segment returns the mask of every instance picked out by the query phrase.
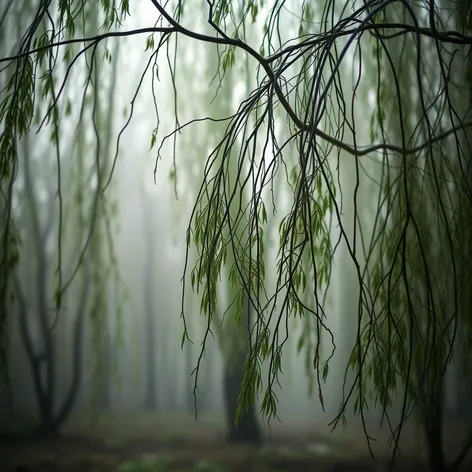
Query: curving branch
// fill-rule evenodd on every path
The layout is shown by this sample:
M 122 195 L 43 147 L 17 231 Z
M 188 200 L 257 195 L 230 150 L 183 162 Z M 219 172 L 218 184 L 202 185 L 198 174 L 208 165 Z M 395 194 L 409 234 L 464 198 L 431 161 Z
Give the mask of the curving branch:
M 241 39 L 233 39 L 225 35 L 218 37 L 209 36 L 189 30 L 176 22 L 156 0 L 151 0 L 158 11 L 172 26 L 168 27 L 152 27 L 136 29 L 128 31 L 113 31 L 90 37 L 69 39 L 55 42 L 0 59 L 0 63 L 6 62 L 11 63 L 19 59 L 71 44 L 80 43 L 91 43 L 75 57 L 77 57 L 91 47 L 95 48 L 98 43 L 108 38 L 118 38 L 137 35 L 158 33 L 167 34 L 177 33 L 199 41 L 219 45 L 232 46 L 243 50 L 256 60 L 266 73 L 281 104 L 294 123 L 300 130 L 307 131 L 354 156 L 361 156 L 380 151 L 392 151 L 403 155 L 405 151 L 401 147 L 383 144 L 355 148 L 331 136 L 318 128 L 312 129 L 311 123 L 304 123 L 295 113 L 281 89 L 278 83 L 278 72 L 273 70 L 270 64 L 297 51 L 309 50 L 322 42 L 326 43 L 347 35 L 350 39 L 344 50 L 347 51 L 350 43 L 364 31 L 373 31 L 377 33 L 383 29 L 401 29 L 399 33 L 389 36 L 394 38 L 401 34 L 412 33 L 429 37 L 442 42 L 464 45 L 472 44 L 472 37 L 452 31 L 437 32 L 427 28 L 416 28 L 410 25 L 403 25 L 398 23 L 372 24 L 368 23 L 382 7 L 371 12 L 361 25 L 351 30 L 347 29 L 327 35 L 314 35 L 314 38 L 305 40 L 297 45 L 282 47 L 280 51 L 266 58 L 263 57 Z M 469 128 L 472 124 L 469 122 L 449 130 L 414 148 L 406 150 L 406 154 L 415 154 L 422 149 L 426 149 L 434 143 L 442 140 L 459 130 Z M 59 93 L 54 102 L 59 100 Z M 209 21 L 214 26 L 210 16 Z M 73 62 L 68 69 L 72 68 Z M 217 31 L 221 34 L 219 27 Z M 51 109 L 56 105 L 52 104 Z

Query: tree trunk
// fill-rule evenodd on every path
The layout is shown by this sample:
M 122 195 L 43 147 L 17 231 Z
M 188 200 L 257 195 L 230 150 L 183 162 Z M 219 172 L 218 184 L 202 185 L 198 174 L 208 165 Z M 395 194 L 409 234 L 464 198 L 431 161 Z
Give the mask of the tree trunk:
M 27 308 L 26 301 L 17 279 L 15 276 L 14 284 L 18 302 L 18 317 L 21 339 L 26 352 L 27 358 L 31 371 L 33 382 L 33 386 L 37 403 L 40 423 L 37 429 L 38 434 L 46 436 L 56 436 L 58 433 L 58 426 L 54 418 L 51 396 L 47 388 L 43 386 L 41 371 L 47 361 L 47 357 L 44 353 L 36 354 L 27 320 Z
M 155 410 L 157 406 L 156 377 L 156 346 L 155 317 L 154 294 L 155 273 L 154 268 L 154 247 L 155 241 L 153 228 L 149 216 L 152 205 L 149 195 L 145 194 L 143 197 L 144 201 L 143 210 L 144 208 L 144 232 L 146 256 L 145 261 L 144 301 L 146 314 L 145 329 L 145 336 L 146 342 L 145 346 L 146 386 L 146 390 L 144 404 L 144 408 L 148 410 Z
M 109 411 L 111 404 L 111 391 L 110 387 L 111 383 L 111 361 L 110 357 L 111 343 L 109 335 L 109 329 L 107 325 L 107 331 L 105 335 L 103 340 L 102 353 L 103 358 L 102 375 L 100 390 L 99 404 L 102 411 Z
M 239 443 L 243 442 L 250 443 L 258 443 L 261 439 L 261 434 L 254 405 L 250 406 L 238 425 L 235 424 L 235 417 L 238 397 L 243 378 L 243 368 L 246 352 L 242 352 L 238 355 L 235 363 L 230 363 L 225 366 L 224 379 L 224 391 L 226 412 L 229 430 L 228 438 L 231 443 Z
M 55 438 L 59 436 L 59 429 L 60 425 L 58 423 L 51 415 L 45 416 L 41 415 L 41 419 L 40 424 L 36 430 L 37 435 L 41 438 Z
M 202 401 L 203 406 L 206 411 L 210 412 L 215 411 L 215 405 L 214 390 L 215 386 L 214 373 L 216 368 L 214 360 L 215 360 L 217 354 L 215 351 L 215 346 L 212 340 L 206 345 L 207 357 L 207 371 L 205 377 L 205 388 L 204 401 Z
M 233 349 L 225 366 L 224 377 L 224 392 L 225 406 L 229 430 L 228 441 L 235 443 L 248 443 L 255 444 L 261 442 L 261 433 L 254 404 L 250 405 L 246 412 L 241 418 L 240 422 L 236 426 L 235 421 L 239 395 L 241 386 L 243 382 L 245 358 L 249 352 L 249 345 L 250 333 L 248 328 L 250 324 L 251 318 L 250 308 L 247 306 L 245 316 L 242 317 L 240 327 L 234 326 L 238 331 L 226 334 L 226 336 L 240 336 L 241 344 L 233 343 Z
M 55 341 L 51 334 L 44 339 L 45 346 L 42 353 L 37 354 L 35 350 L 28 325 L 27 314 L 28 309 L 25 298 L 17 278 L 15 277 L 14 282 L 18 303 L 18 317 L 23 345 L 25 349 L 32 373 L 33 383 L 39 411 L 40 421 L 36 433 L 43 437 L 54 437 L 59 435 L 59 428 L 69 416 L 75 403 L 81 380 L 82 343 L 83 339 L 83 324 L 85 316 L 86 302 L 88 298 L 89 280 L 89 274 L 85 273 L 80 300 L 75 317 L 72 351 L 73 356 L 72 365 L 72 378 L 67 392 L 57 415 L 55 412 L 53 399 L 54 395 L 55 378 L 50 376 L 55 372 L 54 368 L 55 364 L 51 358 L 50 352 L 54 352 L 54 346 L 48 346 Z M 41 369 L 45 369 L 46 382 L 43 381 Z
M 104 318 L 103 322 L 104 334 L 102 334 L 101 345 L 101 353 L 100 372 L 98 403 L 101 411 L 109 411 L 111 408 L 111 388 L 113 344 L 110 333 L 112 331 L 110 323 L 111 317 L 116 312 L 114 285 L 112 279 L 106 281 L 106 290 L 107 294 L 106 301 L 104 305 Z
M 145 332 L 146 340 L 146 394 L 144 404 L 144 408 L 148 410 L 154 410 L 157 408 L 156 387 L 156 366 L 155 357 L 156 353 L 154 319 L 154 314 L 149 307 L 147 307 L 146 334 Z
M 448 469 L 444 455 L 443 444 L 443 386 L 441 385 L 436 392 L 431 394 L 431 401 L 429 409 L 426 413 L 424 426 L 425 428 L 427 451 L 428 455 L 429 469 L 432 472 L 446 472 Z
M 185 379 L 185 396 L 184 400 L 185 404 L 185 409 L 188 413 L 192 414 L 195 410 L 194 391 L 193 392 L 194 385 L 194 381 L 192 376 L 193 366 L 193 352 L 192 345 L 189 341 L 185 347 L 185 373 L 184 371 Z M 197 403 L 197 411 L 199 411 L 199 406 Z M 198 392 L 197 394 L 197 401 L 198 399 Z
M 470 370 L 465 374 L 462 373 L 463 369 L 464 369 L 462 365 L 460 367 L 460 372 L 457 373 L 455 380 L 457 387 L 457 397 L 456 414 L 458 418 L 467 419 L 472 419 L 472 407 L 471 403 L 472 393 L 472 376 Z M 464 359 L 461 359 L 461 362 L 465 362 L 469 361 L 464 354 Z

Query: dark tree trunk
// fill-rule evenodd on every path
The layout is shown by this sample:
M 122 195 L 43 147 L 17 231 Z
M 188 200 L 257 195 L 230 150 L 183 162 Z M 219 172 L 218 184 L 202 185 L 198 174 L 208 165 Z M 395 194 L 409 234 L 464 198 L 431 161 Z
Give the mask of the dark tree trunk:
M 250 406 L 238 425 L 235 424 L 235 417 L 239 393 L 243 378 L 243 367 L 246 353 L 243 352 L 237 355 L 236 362 L 225 366 L 224 379 L 224 386 L 225 406 L 229 430 L 228 438 L 229 442 L 238 443 L 244 442 L 249 443 L 258 443 L 261 439 L 261 434 L 257 419 L 256 413 L 254 405 Z
M 230 356 L 225 366 L 224 377 L 224 392 L 225 406 L 229 430 L 228 438 L 230 442 L 241 443 L 251 443 L 253 444 L 261 442 L 261 434 L 254 405 L 250 405 L 238 424 L 235 424 L 235 419 L 238 403 L 238 399 L 244 375 L 244 365 L 245 359 L 249 351 L 249 347 L 251 315 L 249 306 L 242 318 L 239 330 L 233 333 L 233 336 L 240 336 L 240 342 L 233 343 L 234 349 Z
M 58 425 L 54 418 L 52 397 L 48 389 L 48 384 L 46 381 L 46 387 L 43 386 L 43 381 L 41 371 L 43 367 L 47 369 L 47 357 L 44 352 L 37 354 L 35 350 L 28 325 L 27 316 L 27 307 L 25 298 L 16 279 L 15 285 L 19 306 L 18 313 L 18 317 L 22 342 L 25 349 L 33 381 L 33 386 L 37 402 L 39 414 L 39 425 L 37 429 L 38 434 L 44 436 L 56 436 L 58 433 Z
M 12 384 L 11 379 L 7 377 L 6 379 L 0 379 L 0 391 L 1 389 L 1 382 L 4 381 L 4 394 L 0 394 L 0 401 L 4 401 L 6 405 L 7 413 L 12 419 L 16 412 L 16 406 L 14 393 Z
M 445 472 L 449 470 L 446 463 L 443 446 L 443 385 L 436 392 L 431 394 L 431 401 L 429 409 L 426 413 L 424 426 L 425 430 L 429 467 L 431 472 Z
M 41 438 L 57 438 L 60 434 L 60 426 L 56 420 L 52 416 L 44 417 L 42 414 L 42 418 L 40 424 L 36 430 L 36 434 Z
M 455 380 L 457 387 L 457 398 L 456 413 L 459 418 L 466 419 L 472 419 L 472 376 L 469 370 L 465 375 L 461 372 L 457 375 Z M 460 359 L 463 363 L 469 361 L 464 353 L 464 359 Z M 461 365 L 461 371 L 463 368 Z
M 58 436 L 60 427 L 69 416 L 75 403 L 81 381 L 81 364 L 82 356 L 83 324 L 85 316 L 86 300 L 88 299 L 89 277 L 86 273 L 83 283 L 82 293 L 80 295 L 80 302 L 75 316 L 73 346 L 72 379 L 65 397 L 57 414 L 54 407 L 55 380 L 54 376 L 55 360 L 51 353 L 55 352 L 53 335 L 49 332 L 44 341 L 45 347 L 42 353 L 36 354 L 29 329 L 27 318 L 27 306 L 26 301 L 17 279 L 15 279 L 15 285 L 19 307 L 18 315 L 20 327 L 20 333 L 32 374 L 34 388 L 39 410 L 40 422 L 36 432 L 40 435 L 46 437 L 53 437 Z M 46 381 L 43 381 L 41 369 L 45 369 Z

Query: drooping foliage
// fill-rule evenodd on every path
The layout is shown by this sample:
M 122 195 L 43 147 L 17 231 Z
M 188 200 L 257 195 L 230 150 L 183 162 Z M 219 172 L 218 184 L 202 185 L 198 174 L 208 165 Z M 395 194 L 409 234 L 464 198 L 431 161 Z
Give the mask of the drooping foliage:
M 357 349 L 352 353 L 351 362 L 358 372 L 358 407 L 371 396 L 385 409 L 396 395 L 404 398 L 399 426 L 389 421 L 395 441 L 399 439 L 404 421 L 413 414 L 418 415 L 425 429 L 432 469 L 443 470 L 445 458 L 442 453 L 442 423 L 444 415 L 444 391 L 446 370 L 451 363 L 464 365 L 469 348 L 472 323 L 470 290 L 471 206 L 471 153 L 470 130 L 466 123 L 471 117 L 472 96 L 468 84 L 470 69 L 467 65 L 470 46 L 444 44 L 435 38 L 426 40 L 417 34 L 388 40 L 377 35 L 371 56 L 377 69 L 376 99 L 377 109 L 372 117 L 372 139 L 401 143 L 402 152 L 398 155 L 384 154 L 378 184 L 376 218 L 367 253 L 368 296 L 371 304 L 359 333 Z M 462 17 L 446 14 L 449 3 L 445 2 L 442 10 L 435 11 L 433 25 L 429 10 L 412 5 L 399 9 L 392 5 L 383 11 L 381 22 L 428 23 L 434 32 L 439 26 L 444 30 L 459 31 L 465 24 Z M 457 467 L 470 446 L 468 442 L 452 467 Z M 367 382 L 373 382 L 373 389 L 366 386 Z M 443 138 L 434 143 L 437 135 Z
M 201 185 L 195 199 L 187 234 L 187 246 L 197 246 L 198 256 L 194 267 L 188 267 L 194 288 L 199 294 L 208 328 L 220 311 L 218 283 L 223 274 L 234 289 L 234 299 L 227 301 L 236 318 L 248 303 L 254 318 L 253 334 L 240 396 L 240 415 L 254 401 L 256 394 L 264 390 L 263 412 L 270 416 L 277 411 L 272 387 L 278 376 L 289 320 L 298 317 L 304 319 L 306 338 L 300 343 L 312 359 L 322 403 L 322 381 L 328 374 L 329 359 L 320 359 L 320 340 L 329 338 L 329 311 L 325 302 L 333 261 L 341 241 L 347 249 L 348 260 L 357 274 L 359 293 L 354 303 L 357 320 L 357 338 L 350 361 L 356 377 L 347 396 L 355 396 L 355 408 L 362 417 L 370 393 L 385 411 L 399 391 L 404 392 L 402 423 L 421 391 L 438 392 L 449 361 L 467 354 L 469 346 L 454 334 L 470 330 L 470 141 L 470 91 L 468 87 L 471 11 L 469 2 L 430 1 L 418 4 L 399 0 L 347 1 L 209 0 L 193 5 L 183 0 L 170 3 L 148 0 L 153 23 L 141 30 L 108 32 L 129 10 L 128 2 L 100 2 L 107 18 L 99 35 L 85 39 L 85 49 L 94 51 L 98 44 L 110 36 L 147 34 L 145 52 L 150 59 L 144 73 L 155 73 L 159 55 L 167 54 L 170 71 L 179 74 L 179 62 L 187 59 L 179 37 L 213 47 L 219 59 L 214 68 L 215 81 L 224 83 L 225 75 L 245 60 L 257 78 L 228 117 L 217 117 L 223 128 L 212 148 L 206 150 L 204 167 L 196 166 Z M 27 88 L 34 85 L 33 64 L 46 52 L 71 46 L 60 37 L 47 37 L 33 44 L 36 33 L 34 21 L 17 53 L 2 59 L 11 78 L 1 109 L 2 186 L 13 181 L 17 155 L 15 140 L 29 130 L 33 108 Z M 264 239 L 274 201 L 273 183 L 282 175 L 289 192 L 289 207 L 280 218 L 275 287 L 270 287 L 265 276 Z M 55 28 L 76 44 L 84 39 L 74 25 L 85 2 L 60 1 L 55 5 L 62 28 Z M 15 248 L 9 213 L 10 200 L 6 197 L 3 261 L 14 261 Z M 370 220 L 359 206 L 359 195 L 368 177 L 366 162 L 373 171 Z M 355 163 L 354 190 L 348 195 L 338 183 L 345 159 Z M 2 264 L 2 300 L 6 300 L 11 264 Z M 342 208 L 347 199 L 353 205 L 352 226 L 347 228 Z M 42 1 L 36 17 L 47 16 L 53 3 Z M 197 6 L 206 15 L 205 29 L 194 21 Z M 174 155 L 173 179 L 179 182 L 179 157 Z M 182 127 L 199 125 L 182 123 L 176 115 L 174 139 Z M 269 360 L 269 375 L 264 381 L 259 366 Z M 174 99 L 178 111 L 179 89 L 174 80 Z M 163 138 L 156 127 L 151 144 Z M 347 397 L 341 406 L 339 419 L 343 419 Z M 333 228 L 338 227 L 339 239 L 333 238 Z M 202 112 L 201 120 L 216 120 Z M 297 23 L 296 34 L 286 25 Z M 419 407 L 429 416 L 427 403 Z M 71 71 L 80 52 L 71 59 Z M 370 143 L 365 139 L 370 127 Z
M 6 356 L 6 334 L 19 324 L 20 336 L 32 372 L 34 389 L 45 428 L 56 429 L 70 413 L 81 383 L 83 358 L 93 356 L 95 387 L 101 383 L 101 344 L 106 334 L 103 327 L 107 314 L 109 281 L 118 277 L 114 252 L 111 219 L 116 206 L 110 191 L 105 199 L 102 191 L 110 174 L 115 148 L 113 122 L 118 57 L 120 44 L 115 42 L 108 50 L 103 43 L 84 51 L 79 44 L 69 43 L 58 51 L 47 46 L 55 41 L 66 41 L 78 34 L 83 37 L 96 35 L 101 26 L 100 19 L 106 17 L 105 24 L 115 23 L 114 16 L 104 14 L 101 6 L 93 2 L 76 5 L 69 2 L 33 2 L 26 0 L 7 4 L 3 13 L 5 40 L 1 42 L 2 58 L 17 55 L 16 59 L 7 61 L 0 77 L 3 86 L 0 95 L 1 102 L 2 222 L 2 300 L 2 373 L 7 373 Z M 66 374 L 71 377 L 67 392 L 57 408 L 57 374 L 62 367 L 58 353 L 63 349 L 68 351 L 64 359 L 72 358 Z M 83 354 L 87 313 L 92 326 L 92 350 Z M 40 50 L 35 56 L 23 53 L 35 48 Z M 75 81 L 68 80 L 73 72 Z M 40 371 L 48 372 L 43 378 Z M 110 64 L 113 55 L 116 62 Z

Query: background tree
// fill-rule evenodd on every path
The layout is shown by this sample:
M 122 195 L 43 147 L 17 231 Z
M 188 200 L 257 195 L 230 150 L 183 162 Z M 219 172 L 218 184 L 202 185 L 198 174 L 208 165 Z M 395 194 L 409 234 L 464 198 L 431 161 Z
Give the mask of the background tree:
M 146 223 L 145 228 L 145 243 L 147 250 L 148 256 L 145 262 L 144 289 L 145 311 L 146 320 L 145 323 L 146 354 L 144 360 L 146 364 L 146 394 L 144 402 L 145 408 L 152 410 L 157 407 L 156 376 L 157 369 L 156 362 L 156 333 L 155 318 L 154 289 L 155 280 L 154 273 L 154 267 L 156 263 L 154 255 L 156 242 L 152 226 L 150 221 L 148 215 L 152 214 L 152 205 L 149 195 L 143 194 L 143 218 Z
M 417 142 L 430 142 L 432 134 L 459 126 L 467 120 L 471 111 L 470 91 L 466 87 L 467 68 L 463 68 L 463 59 L 457 62 L 446 57 L 467 57 L 467 48 L 447 45 L 430 39 L 419 42 L 414 36 L 398 37 L 386 44 L 380 35 L 375 36 L 373 52 L 374 60 L 378 65 L 377 101 L 379 110 L 373 117 L 373 142 L 380 132 L 384 138 L 403 143 L 404 152 L 402 160 L 385 159 L 379 183 L 378 225 L 372 235 L 369 255 L 372 259 L 370 293 L 375 294 L 373 313 L 363 330 L 362 338 L 372 340 L 363 344 L 363 350 L 372 352 L 372 360 L 352 354 L 357 367 L 360 358 L 365 358 L 367 373 L 383 390 L 382 405 L 387 405 L 398 388 L 406 397 L 399 426 L 392 427 L 392 433 L 398 439 L 404 419 L 413 412 L 418 415 L 424 430 L 431 470 L 456 470 L 472 445 L 470 438 L 455 451 L 456 457 L 447 457 L 443 448 L 443 437 L 445 377 L 451 363 L 462 363 L 464 359 L 464 337 L 470 336 L 470 291 L 466 288 L 470 283 L 470 185 L 469 176 L 471 148 L 467 130 L 459 130 L 441 142 L 440 146 L 431 144 L 422 149 L 414 149 Z M 459 30 L 459 20 L 440 10 L 434 12 L 434 25 L 426 10 L 413 5 L 400 8 L 385 8 L 380 21 L 414 24 L 414 20 L 427 22 L 433 30 L 436 23 L 445 29 Z M 385 84 L 391 76 L 395 86 Z M 445 465 L 450 460 L 450 469 Z
M 103 67 L 98 56 L 104 48 L 86 52 L 82 77 L 86 85 L 84 90 L 76 90 L 69 81 L 60 89 L 64 100 L 59 102 L 56 95 L 57 88 L 73 60 L 74 46 L 70 45 L 63 62 L 57 65 L 55 53 L 48 51 L 36 58 L 33 71 L 42 79 L 29 85 L 30 100 L 35 101 L 33 125 L 42 130 L 46 122 L 45 113 L 54 123 L 46 133 L 24 135 L 13 151 L 20 156 L 10 202 L 10 221 L 19 238 L 19 261 L 14 271 L 13 286 L 15 297 L 10 322 L 19 323 L 19 335 L 28 360 L 40 417 L 40 434 L 55 435 L 72 410 L 82 381 L 83 359 L 91 353 L 83 351 L 87 316 L 89 312 L 95 366 L 99 373 L 93 380 L 100 386 L 102 354 L 103 322 L 106 318 L 109 302 L 106 281 L 113 276 L 114 262 L 110 228 L 110 192 L 106 203 L 97 189 L 110 171 L 113 140 L 112 124 L 114 88 L 116 69 Z M 26 1 L 16 3 L 10 10 L 11 17 L 17 19 L 17 24 L 9 24 L 8 28 L 20 35 L 36 12 L 33 3 Z M 36 43 L 43 44 L 56 35 L 56 21 L 62 21 L 57 14 L 43 16 L 36 26 Z M 94 34 L 99 28 L 100 9 L 91 3 L 81 9 L 84 34 Z M 5 117 L 2 139 L 9 132 L 15 135 L 14 125 Z M 77 111 L 71 105 L 81 93 L 85 99 Z M 16 78 L 12 74 L 7 91 Z M 6 101 L 17 92 L 6 94 Z M 64 378 L 69 385 L 63 389 Z M 109 57 L 109 51 L 105 50 L 105 58 Z M 23 39 L 19 36 L 16 45 Z M 98 100 L 102 96 L 109 100 Z
M 258 442 L 261 438 L 255 406 L 251 406 L 239 423 L 235 424 L 239 392 L 243 377 L 244 363 L 250 349 L 252 324 L 250 303 L 244 301 L 243 288 L 226 283 L 227 275 L 213 289 L 221 294 L 222 300 L 216 312 L 211 315 L 201 332 L 196 330 L 195 324 L 191 319 L 193 312 L 185 311 L 191 313 L 186 322 L 192 324 L 187 327 L 190 338 L 194 340 L 198 335 L 202 335 L 204 349 L 196 349 L 199 358 L 206 357 L 215 337 L 224 357 L 223 390 L 230 442 Z M 185 164 L 170 176 L 175 180 L 177 195 L 185 194 L 184 204 L 192 205 L 199 192 L 194 183 L 199 183 L 204 173 L 205 161 L 200 158 L 206 155 L 209 149 L 217 147 L 214 156 L 217 161 L 224 153 L 225 143 L 218 143 L 223 133 L 225 118 L 231 114 L 235 97 L 235 73 L 228 64 L 224 71 L 225 75 L 224 83 L 214 81 L 213 75 L 219 59 L 218 55 L 212 48 L 205 48 L 205 67 L 197 70 L 191 56 L 179 65 L 182 74 L 177 77 L 177 90 L 183 89 L 182 78 L 187 77 L 190 72 L 209 85 L 191 91 L 195 108 L 178 107 L 178 119 L 188 121 L 198 112 L 199 103 L 209 106 L 213 120 L 189 130 L 179 143 L 182 150 L 191 143 L 192 153 L 183 157 Z M 187 389 L 194 394 L 197 407 L 202 391 L 205 387 L 199 378 L 200 362 L 195 371 L 195 385 L 192 380 Z M 240 195 L 231 203 L 234 220 L 241 218 L 240 209 L 245 208 L 247 203 L 245 197 Z M 238 254 L 227 254 L 227 261 L 223 262 L 225 274 L 229 274 L 231 270 L 235 270 L 234 257 L 243 258 L 243 254 L 240 249 Z M 228 165 L 232 166 L 231 176 L 238 175 L 237 155 L 233 155 Z M 217 226 L 218 222 L 212 218 L 208 221 L 201 221 L 200 234 L 205 226 Z M 187 282 L 195 285 L 201 267 L 193 272 Z M 206 384 L 211 369 L 202 363 L 203 376 Z M 190 267 L 194 266 L 198 253 L 193 250 L 189 255 Z M 233 300 L 237 294 L 240 299 L 234 307 L 226 308 L 225 302 Z M 175 103 L 188 103 L 185 95 L 179 93 Z M 204 298 L 199 297 L 201 309 L 206 312 L 208 308 Z M 185 346 L 187 355 L 191 355 L 193 344 L 189 343 Z M 189 296 L 186 300 L 187 307 L 196 305 Z M 241 69 L 248 76 L 247 65 Z M 239 237 L 243 242 L 246 238 L 242 233 Z M 189 193 L 189 185 L 193 186 L 193 191 Z M 191 365 L 190 373 L 194 370 L 195 365 Z M 238 135 L 230 139 L 241 139 Z M 201 27 L 206 28 L 205 24 L 197 24 Z M 193 7 L 193 11 L 197 12 L 198 8 Z M 195 46 L 188 44 L 186 48 Z M 193 400 L 190 407 L 194 407 Z M 229 240 L 230 234 L 225 237 Z

